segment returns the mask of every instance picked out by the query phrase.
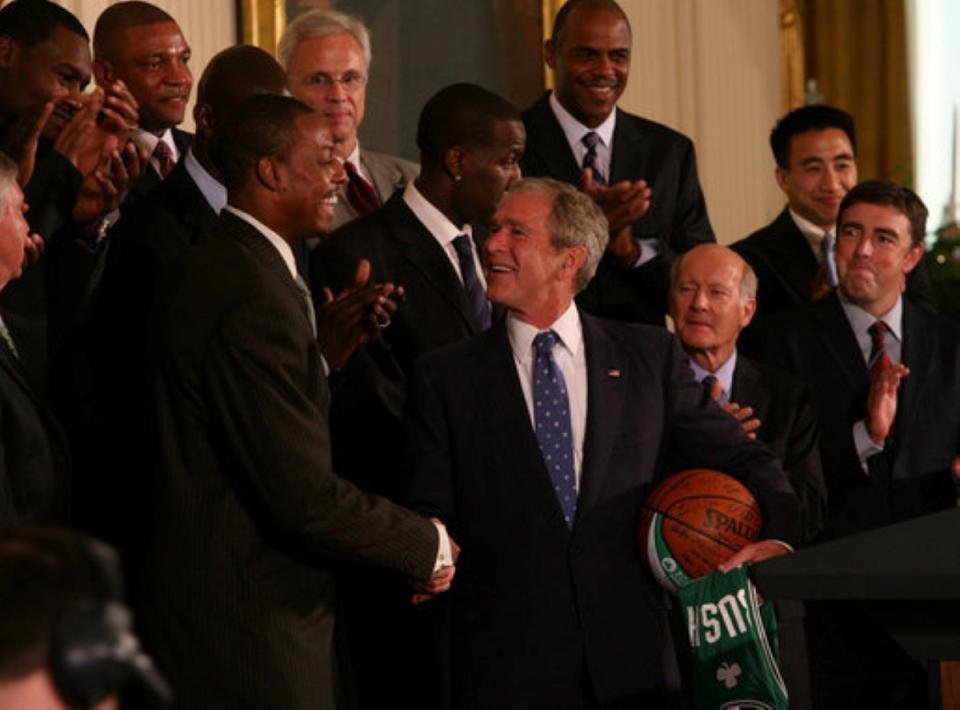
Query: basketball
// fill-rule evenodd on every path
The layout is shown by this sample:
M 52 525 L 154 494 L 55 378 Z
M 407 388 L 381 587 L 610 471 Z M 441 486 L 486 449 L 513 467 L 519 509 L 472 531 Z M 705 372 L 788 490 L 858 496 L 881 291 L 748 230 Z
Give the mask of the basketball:
M 758 539 L 762 518 L 758 504 L 746 487 L 735 479 L 723 473 L 706 469 L 692 469 L 669 476 L 644 501 L 639 529 L 639 546 L 655 577 L 667 590 L 674 591 L 695 579 L 714 571 L 718 565 L 748 544 Z

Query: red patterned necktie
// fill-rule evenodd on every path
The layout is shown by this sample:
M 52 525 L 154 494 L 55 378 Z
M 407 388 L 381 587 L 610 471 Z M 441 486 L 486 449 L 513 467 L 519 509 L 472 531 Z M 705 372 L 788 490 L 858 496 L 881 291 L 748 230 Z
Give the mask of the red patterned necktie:
M 157 144 L 154 150 L 153 155 L 157 162 L 157 169 L 162 179 L 166 178 L 174 168 L 175 162 L 172 151 L 168 145 L 161 139 Z
M 890 357 L 885 348 L 885 338 L 887 333 L 890 332 L 888 326 L 882 321 L 877 321 L 868 328 L 871 339 L 871 351 L 868 363 L 869 370 L 872 377 L 878 375 L 890 368 L 892 363 Z
M 360 216 L 370 213 L 381 206 L 380 200 L 373 188 L 358 172 L 354 165 L 349 160 L 344 162 L 344 168 L 348 176 L 347 193 L 347 199 Z

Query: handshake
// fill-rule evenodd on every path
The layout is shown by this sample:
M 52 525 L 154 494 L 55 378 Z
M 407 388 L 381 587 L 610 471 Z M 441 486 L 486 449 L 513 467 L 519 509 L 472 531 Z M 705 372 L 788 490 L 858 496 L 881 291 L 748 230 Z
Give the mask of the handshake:
M 450 589 L 456 570 L 455 565 L 460 553 L 460 548 L 452 537 L 446 536 L 449 541 L 450 554 L 448 558 L 438 553 L 438 561 L 439 567 L 428 580 L 423 581 L 417 580 L 410 580 L 414 591 L 411 597 L 411 602 L 416 605 L 429 601 Z M 441 539 L 445 534 L 446 530 L 442 522 L 437 518 L 430 518 L 437 527 L 439 533 L 442 527 Z

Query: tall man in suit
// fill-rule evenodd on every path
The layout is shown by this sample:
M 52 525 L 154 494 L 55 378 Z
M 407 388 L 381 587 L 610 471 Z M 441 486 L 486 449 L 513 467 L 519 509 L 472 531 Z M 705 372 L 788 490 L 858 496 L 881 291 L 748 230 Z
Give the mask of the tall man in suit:
M 242 45 L 222 50 L 209 61 L 199 81 L 194 116 L 197 128 L 195 140 L 169 177 L 125 213 L 112 232 L 97 300 L 90 366 L 92 370 L 94 420 L 77 445 L 85 457 L 98 463 L 90 467 L 85 485 L 76 491 L 76 522 L 116 545 L 128 558 L 127 569 L 135 567 L 138 552 L 135 531 L 139 530 L 146 498 L 148 475 L 131 475 L 129 465 L 143 445 L 143 427 L 149 395 L 145 390 L 145 315 L 150 309 L 161 274 L 178 260 L 187 249 L 204 241 L 228 199 L 216 155 L 219 131 L 228 115 L 247 97 L 259 94 L 282 94 L 286 89 L 286 75 L 275 59 L 259 48 Z M 105 516 L 102 505 L 119 497 L 128 502 L 123 508 Z
M 171 274 L 153 325 L 157 338 L 153 357 L 157 444 L 152 523 L 146 569 L 144 629 L 177 692 L 179 707 L 297 708 L 340 707 L 339 662 L 334 653 L 335 585 L 331 567 L 335 561 L 352 561 L 392 569 L 416 580 L 428 580 L 450 555 L 444 528 L 380 498 L 366 494 L 332 473 L 326 409 L 329 396 L 315 336 L 309 291 L 295 272 L 291 243 L 329 226 L 343 173 L 322 119 L 294 98 L 256 95 L 239 106 L 221 134 L 228 201 L 207 244 L 190 251 Z M 340 336 L 355 343 L 365 338 L 367 323 L 357 319 L 345 324 Z M 440 587 L 449 582 L 451 567 L 440 573 Z
M 0 441 L 0 530 L 30 521 L 66 521 L 69 505 L 69 459 L 63 434 L 46 404 L 31 384 L 21 363 L 14 339 L 0 315 L 0 420 L 3 426 Z M 19 166 L 0 152 L 0 290 L 20 275 L 24 264 L 26 243 L 40 238 L 30 234 L 25 215 L 27 208 L 17 181 Z
M 666 310 L 670 265 L 675 255 L 703 242 L 715 242 L 698 179 L 693 145 L 688 138 L 662 125 L 622 111 L 616 105 L 627 84 L 631 52 L 631 29 L 626 15 L 614 0 L 570 0 L 559 10 L 545 52 L 547 64 L 554 70 L 556 88 L 523 114 L 529 140 L 521 165 L 524 175 L 553 177 L 582 187 L 601 205 L 609 221 L 611 238 L 596 277 L 577 300 L 585 310 L 605 317 L 663 325 Z
M 373 281 L 402 284 L 406 296 L 404 304 L 378 340 L 358 350 L 339 376 L 332 406 L 332 444 L 336 470 L 363 487 L 398 500 L 406 483 L 396 463 L 403 446 L 402 419 L 408 377 L 415 358 L 431 350 L 484 331 L 493 316 L 485 292 L 478 250 L 503 191 L 519 176 L 518 161 L 524 147 L 524 129 L 516 110 L 503 98 L 472 84 L 458 84 L 442 89 L 426 103 L 417 126 L 422 168 L 420 175 L 375 212 L 351 222 L 328 237 L 313 253 L 311 273 L 315 294 L 325 287 L 338 289 L 351 284 L 359 260 L 370 260 Z M 418 687 L 421 699 L 437 686 L 433 677 L 424 677 L 422 666 L 409 652 L 410 639 L 423 624 L 421 618 L 411 618 L 405 595 L 392 591 L 383 580 L 371 586 L 368 572 L 361 570 L 349 580 L 352 592 L 346 601 L 351 640 L 360 650 L 356 663 L 361 701 L 372 707 L 383 707 L 396 687 Z M 380 445 L 372 447 L 365 433 L 373 423 L 381 431 Z
M 155 5 L 137 0 L 131 0 L 111 5 L 100 15 L 94 28 L 93 43 L 94 53 L 93 72 L 98 84 L 103 86 L 120 79 L 128 86 L 139 106 L 139 125 L 132 135 L 133 140 L 149 161 L 149 166 L 134 185 L 128 200 L 131 205 L 168 176 L 193 139 L 190 134 L 176 127 L 183 121 L 193 82 L 189 63 L 191 51 L 179 27 L 173 17 Z
M 695 377 L 726 410 L 741 421 L 745 430 L 765 443 L 781 462 L 799 499 L 801 514 L 801 542 L 810 542 L 822 529 L 827 507 L 826 486 L 820 461 L 818 427 L 812 390 L 805 384 L 784 372 L 747 358 L 737 351 L 737 337 L 755 314 L 757 281 L 751 267 L 731 249 L 717 245 L 701 245 L 680 256 L 674 264 L 671 282 L 671 316 Z M 803 606 L 794 600 L 776 604 L 780 633 L 780 665 L 788 690 L 791 709 L 811 708 L 806 642 L 803 624 Z
M 369 30 L 359 19 L 337 11 L 317 9 L 298 16 L 285 30 L 278 44 L 278 58 L 288 73 L 291 90 L 295 96 L 309 105 L 323 117 L 338 146 L 338 155 L 343 159 L 348 179 L 334 215 L 332 227 L 337 228 L 356 218 L 377 209 L 396 191 L 415 178 L 419 170 L 417 165 L 397 157 L 360 148 L 357 133 L 364 117 L 366 90 L 372 56 Z
M 780 119 L 771 131 L 770 144 L 776 164 L 775 178 L 788 203 L 773 222 L 734 244 L 732 248 L 751 264 L 759 280 L 757 320 L 820 298 L 838 283 L 833 246 L 836 240 L 836 221 L 841 200 L 858 181 L 855 126 L 852 116 L 843 110 L 828 105 L 811 105 L 795 109 Z M 929 302 L 931 286 L 923 262 L 907 276 L 908 294 Z
M 893 183 L 865 182 L 848 191 L 838 212 L 836 257 L 839 285 L 837 291 L 805 307 L 763 323 L 759 333 L 760 356 L 801 376 L 813 386 L 821 430 L 821 453 L 829 495 L 826 535 L 845 535 L 955 506 L 958 499 L 951 470 L 960 449 L 960 411 L 954 404 L 960 396 L 960 327 L 903 297 L 906 278 L 922 258 L 927 210 L 914 192 Z M 875 637 L 875 628 L 847 609 L 811 609 L 822 613 L 810 627 L 816 707 L 901 707 L 890 701 L 902 690 L 903 707 L 924 707 L 925 679 L 923 672 Z
M 545 179 L 524 179 L 511 187 L 498 208 L 494 229 L 484 248 L 489 297 L 508 309 L 507 316 L 482 335 L 425 356 L 417 366 L 408 415 L 409 462 L 413 471 L 412 501 L 443 519 L 465 544 L 459 576 L 450 593 L 454 707 L 595 708 L 665 707 L 673 690 L 675 662 L 664 620 L 664 597 L 640 562 L 635 529 L 644 495 L 660 479 L 660 459 L 672 445 L 699 453 L 698 464 L 728 470 L 753 490 L 764 512 L 763 538 L 795 540 L 798 506 L 789 482 L 768 450 L 745 435 L 738 422 L 702 394 L 674 337 L 662 329 L 608 322 L 583 313 L 572 302 L 594 274 L 607 240 L 607 222 L 591 199 L 567 184 Z M 729 561 L 730 565 L 783 553 L 788 548 L 773 539 L 763 539 Z

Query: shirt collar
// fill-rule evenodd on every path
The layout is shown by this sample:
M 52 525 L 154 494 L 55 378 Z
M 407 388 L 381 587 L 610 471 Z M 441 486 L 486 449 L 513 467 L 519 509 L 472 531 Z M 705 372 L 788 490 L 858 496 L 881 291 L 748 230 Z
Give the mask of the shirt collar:
M 346 157 L 346 162 L 350 162 L 357 171 L 362 174 L 362 170 L 360 158 L 360 154 L 359 141 L 357 141 L 353 150 L 350 155 Z
M 212 209 L 217 215 L 227 205 L 227 189 L 207 171 L 196 158 L 192 148 L 187 151 L 184 161 L 184 167 Z
M 427 199 L 415 186 L 414 181 L 409 181 L 404 189 L 403 198 L 405 202 L 417 218 L 437 240 L 444 248 L 448 247 L 458 235 L 465 234 L 472 237 L 472 230 L 470 225 L 466 224 L 461 227 L 456 226 L 450 219 L 431 203 Z
M 540 329 L 520 319 L 510 310 L 507 315 L 506 325 L 511 348 L 517 360 L 525 366 L 529 364 L 533 356 L 533 341 L 537 334 L 546 330 L 553 330 L 559 338 L 562 345 L 573 357 L 577 357 L 583 344 L 582 325 L 576 305 L 572 300 L 565 312 L 548 328 Z
M 849 300 L 843 293 L 841 289 L 837 289 L 839 299 L 844 312 L 855 334 L 861 335 L 867 333 L 870 326 L 878 320 L 883 321 L 897 341 L 902 342 L 902 319 L 903 305 L 902 296 L 899 297 L 893 306 L 888 312 L 877 318 Z
M 131 135 L 131 138 L 137 147 L 146 150 L 148 155 L 148 159 L 152 159 L 153 153 L 157 145 L 161 140 L 167 144 L 171 151 L 174 161 L 179 160 L 179 152 L 173 139 L 172 130 L 168 128 L 159 137 L 149 132 L 139 129 L 134 129 Z
M 730 395 L 732 391 L 732 382 L 737 360 L 737 351 L 735 348 L 730 357 L 714 372 L 709 372 L 698 364 L 694 359 L 690 359 L 690 366 L 694 374 L 695 379 L 700 383 L 708 375 L 712 375 L 720 382 L 724 392 Z
M 253 227 L 261 234 L 276 248 L 290 272 L 291 276 L 297 281 L 298 276 L 293 252 L 289 244 L 278 234 L 251 215 L 230 205 L 226 205 L 223 210 L 229 212 L 246 222 Z
M 788 207 L 788 211 L 794 223 L 810 244 L 814 250 L 818 257 L 825 232 L 834 232 L 835 225 L 825 229 L 817 225 L 800 215 L 791 208 Z
M 606 119 L 596 128 L 591 128 L 584 125 L 565 109 L 556 97 L 555 93 L 551 92 L 549 98 L 549 104 L 566 136 L 568 141 L 572 145 L 580 145 L 583 137 L 590 132 L 595 132 L 601 139 L 604 145 L 611 149 L 616 119 L 616 109 L 612 110 Z

